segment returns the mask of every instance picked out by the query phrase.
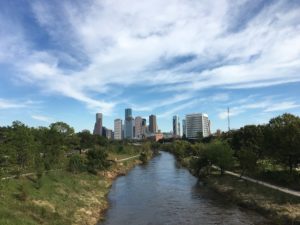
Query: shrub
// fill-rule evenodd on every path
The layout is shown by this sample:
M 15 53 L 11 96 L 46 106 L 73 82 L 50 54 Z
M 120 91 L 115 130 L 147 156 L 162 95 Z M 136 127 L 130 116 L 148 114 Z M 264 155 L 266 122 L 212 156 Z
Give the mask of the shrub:
M 82 172 L 86 169 L 85 162 L 84 158 L 80 155 L 76 154 L 74 155 L 72 155 L 69 160 L 68 169 L 70 172 L 75 173 Z
M 99 148 L 95 148 L 88 151 L 87 156 L 87 167 L 89 172 L 96 173 L 97 170 L 101 170 L 106 169 L 110 165 L 108 161 L 107 160 L 107 154 L 103 149 Z

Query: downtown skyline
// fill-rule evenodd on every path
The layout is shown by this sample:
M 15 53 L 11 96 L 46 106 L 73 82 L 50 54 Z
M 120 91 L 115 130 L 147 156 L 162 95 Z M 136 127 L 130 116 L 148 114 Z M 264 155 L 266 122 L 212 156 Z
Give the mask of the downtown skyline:
M 16 119 L 32 126 L 46 126 L 53 122 L 64 121 L 71 125 L 78 131 L 85 129 L 93 130 L 95 112 L 103 112 L 105 127 L 114 128 L 114 118 L 124 118 L 124 108 L 132 108 L 136 115 L 146 118 L 152 114 L 156 115 L 160 130 L 168 132 L 172 130 L 172 116 L 177 115 L 183 119 L 187 113 L 206 112 L 212 122 L 212 133 L 218 129 L 227 130 L 227 107 L 230 107 L 231 128 L 235 129 L 247 124 L 267 123 L 269 119 L 286 112 L 300 115 L 300 64 L 299 60 L 300 52 L 300 3 L 296 1 L 244 1 L 237 3 L 233 1 L 220 1 L 216 2 L 191 0 L 185 1 L 114 1 L 110 3 L 106 1 L 34 1 L 29 2 L 9 1 L 1 1 L 0 9 L 0 126 L 8 125 Z

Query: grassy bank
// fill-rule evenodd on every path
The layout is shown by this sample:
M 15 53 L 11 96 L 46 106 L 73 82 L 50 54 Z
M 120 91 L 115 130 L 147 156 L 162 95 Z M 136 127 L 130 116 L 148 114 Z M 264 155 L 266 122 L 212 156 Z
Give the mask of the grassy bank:
M 278 191 L 256 184 L 238 179 L 229 175 L 225 175 L 221 176 L 213 173 L 209 177 L 205 178 L 205 180 L 208 186 L 215 191 L 222 194 L 227 199 L 234 202 L 243 207 L 249 208 L 254 210 L 266 216 L 272 220 L 274 224 L 295 225 L 300 224 L 300 199 Z
M 102 217 L 102 213 L 108 206 L 106 196 L 109 190 L 113 180 L 116 176 L 125 174 L 131 168 L 140 162 L 137 158 L 121 163 L 115 164 L 105 171 L 99 172 L 98 176 L 86 172 L 75 174 L 62 170 L 49 172 L 43 175 L 40 180 L 33 176 L 7 180 L 0 182 L 0 224 L 6 225 L 15 224 L 61 224 L 65 225 L 70 224 L 96 224 Z M 113 157 L 121 158 L 122 157 L 114 156 Z

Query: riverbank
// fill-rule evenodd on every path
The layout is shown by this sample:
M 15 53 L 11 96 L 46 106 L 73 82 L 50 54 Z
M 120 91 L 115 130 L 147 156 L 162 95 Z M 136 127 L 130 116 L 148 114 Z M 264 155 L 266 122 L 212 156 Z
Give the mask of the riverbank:
M 117 176 L 124 175 L 134 166 L 140 163 L 137 157 L 129 160 L 112 165 L 109 170 L 100 172 L 96 176 L 86 172 L 75 174 L 63 170 L 59 171 L 52 171 L 44 175 L 38 182 L 35 176 L 21 177 L 17 179 L 11 179 L 0 182 L 0 224 L 6 225 L 15 224 L 25 225 L 30 224 L 49 224 L 53 225 L 82 224 L 93 225 L 103 218 L 103 214 L 108 206 L 107 195 L 113 181 Z
M 225 198 L 226 200 L 231 201 L 244 208 L 254 210 L 272 221 L 276 225 L 300 225 L 300 198 L 258 184 L 240 179 L 236 177 L 226 174 L 221 176 L 219 171 L 212 168 L 210 175 L 201 179 L 207 186 Z M 191 158 L 186 158 L 180 161 L 183 166 L 188 168 L 193 175 L 198 176 L 191 168 L 190 162 Z
M 273 224 L 296 225 L 300 224 L 300 199 L 296 197 L 265 187 L 261 186 L 261 185 L 238 179 L 229 175 L 225 175 L 221 176 L 216 174 L 213 174 L 204 179 L 204 180 L 208 187 L 219 193 L 223 196 L 230 201 L 237 203 L 239 206 L 254 210 L 272 220 Z

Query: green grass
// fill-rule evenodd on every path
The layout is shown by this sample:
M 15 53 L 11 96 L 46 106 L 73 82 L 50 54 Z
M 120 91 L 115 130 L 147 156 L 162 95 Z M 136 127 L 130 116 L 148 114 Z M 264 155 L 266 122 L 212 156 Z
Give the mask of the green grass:
M 35 176 L 25 177 L 20 177 L 17 179 L 0 180 L 0 225 L 25 225 L 38 224 L 55 225 L 84 224 L 96 224 L 101 217 L 101 213 L 107 206 L 107 201 L 106 196 L 109 191 L 112 180 L 103 176 L 108 173 L 116 175 L 120 174 L 124 174 L 137 163 L 136 159 L 135 159 L 112 165 L 106 173 L 99 173 L 103 175 L 95 175 L 85 172 L 75 174 L 68 172 L 64 169 L 44 173 L 39 182 Z M 135 155 L 137 151 L 125 151 L 121 153 L 109 152 L 109 159 L 119 158 L 117 159 L 126 158 Z
M 100 180 L 97 176 L 86 173 L 77 174 L 73 174 L 63 171 L 55 171 L 43 176 L 41 180 L 41 187 L 37 189 L 37 184 L 34 177 L 28 178 L 22 178 L 2 181 L 0 185 L 0 224 L 6 225 L 15 224 L 49 224 L 53 225 L 64 224 L 74 224 L 78 218 L 85 215 L 80 210 L 81 208 L 90 207 L 93 203 L 96 210 L 102 207 L 106 204 L 105 196 L 109 189 L 109 185 L 104 179 Z M 22 193 L 26 195 L 26 199 L 20 199 L 20 194 L 22 197 Z M 94 215 L 96 219 L 100 216 Z M 93 215 L 98 212 L 92 212 Z
M 256 210 L 261 213 L 271 217 L 272 220 L 276 222 L 275 224 L 300 224 L 300 198 L 283 193 L 279 191 L 275 190 L 256 184 L 249 182 L 243 181 L 235 177 L 228 175 L 221 176 L 214 173 L 208 178 L 206 180 L 209 186 L 213 189 L 219 193 L 223 194 L 228 199 L 248 208 Z

